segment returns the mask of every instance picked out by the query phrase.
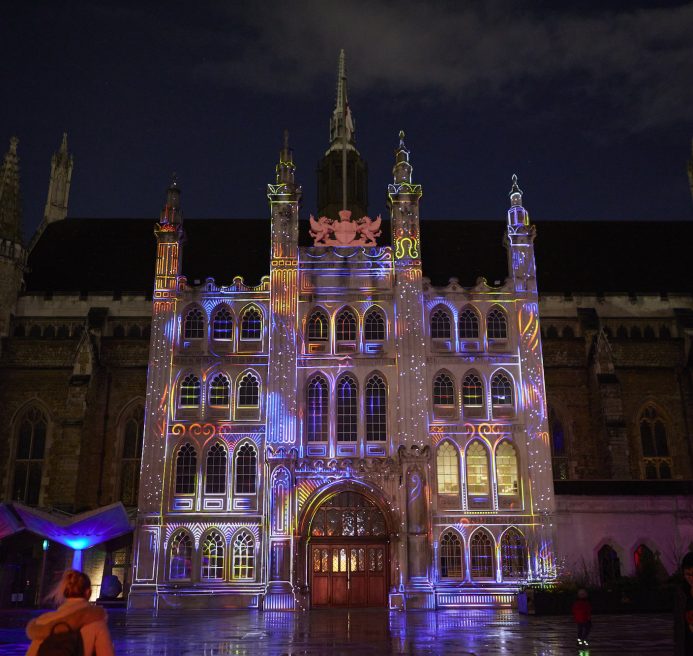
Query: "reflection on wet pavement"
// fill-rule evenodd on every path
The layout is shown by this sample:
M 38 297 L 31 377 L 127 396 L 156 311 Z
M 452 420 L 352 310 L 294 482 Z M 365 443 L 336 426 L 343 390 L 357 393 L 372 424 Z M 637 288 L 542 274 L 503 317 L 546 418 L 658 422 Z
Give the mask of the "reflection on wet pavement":
M 122 610 L 108 612 L 117 655 L 175 656 L 192 655 L 215 656 L 360 656 L 393 654 L 472 655 L 502 655 L 547 656 L 582 653 L 597 656 L 609 654 L 628 654 L 632 656 L 669 656 L 672 652 L 672 621 L 668 615 L 630 615 L 596 616 L 590 642 L 590 651 L 578 652 L 575 643 L 575 629 L 570 617 L 525 617 L 514 611 L 482 610 L 449 610 L 434 612 L 391 613 L 384 610 L 361 609 L 357 610 L 320 610 L 299 613 L 248 611 L 167 611 L 155 616 L 147 613 L 127 614 Z M 38 613 L 27 611 L 0 611 L 0 655 L 23 654 L 27 646 L 24 630 L 25 623 Z

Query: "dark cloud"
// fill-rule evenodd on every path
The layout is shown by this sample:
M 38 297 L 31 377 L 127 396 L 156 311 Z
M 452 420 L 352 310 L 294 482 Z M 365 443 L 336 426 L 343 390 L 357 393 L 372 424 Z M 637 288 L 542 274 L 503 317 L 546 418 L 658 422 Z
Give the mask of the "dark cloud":
M 604 98 L 613 108 L 612 121 L 636 130 L 689 119 L 693 101 L 693 43 L 693 5 L 631 8 L 584 12 L 545 9 L 521 12 L 508 2 L 472 3 L 426 3 L 411 1 L 309 0 L 297 3 L 273 2 L 238 6 L 225 12 L 225 21 L 234 25 L 234 39 L 225 50 L 221 30 L 221 53 L 197 67 L 198 72 L 232 85 L 241 84 L 270 94 L 306 93 L 334 72 L 337 51 L 344 46 L 348 54 L 351 88 L 367 91 L 382 89 L 392 96 L 426 99 L 432 93 L 464 103 L 492 97 L 508 102 L 524 102 L 526 95 L 536 92 L 536 85 L 561 83 L 579 104 L 580 99 Z M 239 41 L 239 24 L 243 38 Z

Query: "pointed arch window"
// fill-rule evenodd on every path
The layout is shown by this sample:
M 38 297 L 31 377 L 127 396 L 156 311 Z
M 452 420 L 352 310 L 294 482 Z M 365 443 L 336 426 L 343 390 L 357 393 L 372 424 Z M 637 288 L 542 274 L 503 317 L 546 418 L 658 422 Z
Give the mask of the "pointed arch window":
M 615 550 L 610 545 L 605 544 L 598 551 L 598 560 L 600 580 L 603 587 L 621 577 L 620 560 Z
M 204 580 L 219 580 L 223 579 L 224 565 L 224 538 L 216 531 L 212 531 L 206 537 L 202 545 L 201 578 Z
M 508 440 L 503 440 L 498 446 L 496 450 L 496 472 L 499 502 L 502 507 L 507 507 L 512 504 L 519 493 L 519 484 L 517 455 L 514 447 Z
M 202 339 L 204 336 L 204 318 L 201 310 L 197 308 L 193 308 L 187 312 L 184 321 L 184 339 Z
M 251 307 L 246 309 L 243 313 L 241 321 L 241 339 L 252 341 L 252 340 L 257 341 L 262 339 L 262 316 L 259 310 L 255 307 Z
M 634 562 L 636 574 L 640 577 L 644 578 L 653 577 L 656 575 L 657 559 L 654 552 L 644 544 L 640 544 L 636 549 L 634 553 Z
M 249 532 L 243 531 L 236 536 L 233 545 L 232 578 L 235 580 L 253 580 L 255 577 L 255 546 L 253 537 Z
M 501 539 L 501 558 L 502 574 L 504 578 L 520 578 L 525 576 L 527 571 L 527 552 L 525 540 L 521 533 L 512 526 L 503 535 Z
M 387 433 L 387 388 L 385 382 L 381 376 L 374 374 L 368 380 L 366 384 L 366 393 L 365 397 L 366 409 L 366 439 L 369 441 L 385 441 Z
M 233 317 L 228 308 L 223 307 L 214 314 L 212 333 L 213 339 L 218 340 L 233 340 Z
M 553 407 L 549 406 L 548 419 L 552 453 L 552 467 L 554 480 L 567 480 L 569 477 L 569 467 L 566 440 L 563 425 Z
M 200 405 L 201 393 L 201 386 L 199 378 L 193 374 L 188 374 L 183 380 L 180 387 L 180 406 L 184 408 L 198 407 Z
M 235 461 L 235 494 L 255 494 L 257 485 L 257 452 L 254 446 L 246 442 L 238 448 L 238 450 Z
M 487 314 L 487 334 L 489 339 L 493 339 L 502 340 L 507 339 L 508 335 L 507 319 L 505 313 L 498 308 L 494 308 Z
M 256 408 L 260 406 L 260 383 L 258 378 L 252 373 L 246 373 L 241 379 L 238 385 L 238 408 L 247 408 L 251 407 Z
M 23 415 L 18 423 L 13 478 L 12 499 L 30 505 L 35 505 L 39 504 L 48 422 L 42 411 L 35 407 L 31 407 Z
M 442 536 L 440 540 L 440 570 L 442 578 L 455 578 L 460 579 L 464 576 L 462 543 L 459 536 L 453 531 L 447 531 Z
M 459 335 L 460 339 L 479 339 L 479 318 L 476 312 L 470 308 L 466 308 L 459 315 L 458 323 Z
M 193 548 L 193 542 L 191 537 L 185 530 L 175 534 L 171 540 L 169 578 L 172 580 L 187 580 L 191 579 Z
M 468 447 L 466 455 L 466 465 L 467 491 L 470 496 L 488 496 L 490 492 L 488 451 L 479 440 L 474 440 Z
M 364 320 L 364 339 L 367 341 L 384 341 L 386 337 L 386 331 L 385 318 L 384 314 L 380 308 L 371 308 L 366 314 Z
M 176 459 L 176 469 L 175 494 L 187 494 L 195 494 L 197 462 L 195 449 L 190 443 L 186 443 L 179 450 Z
M 672 479 L 672 460 L 669 449 L 666 425 L 663 418 L 653 404 L 649 404 L 640 415 L 639 426 L 642 457 L 642 469 L 645 479 Z
M 328 398 L 328 385 L 326 380 L 321 376 L 316 376 L 308 383 L 306 397 L 307 410 L 306 423 L 306 433 L 308 441 L 327 441 L 328 437 L 328 415 L 329 411 Z
M 357 337 L 357 321 L 354 313 L 350 309 L 345 309 L 337 315 L 335 328 L 337 341 L 356 341 Z
M 440 307 L 432 312 L 430 320 L 431 338 L 436 339 L 450 339 L 452 332 L 450 314 Z
M 472 374 L 468 374 L 463 381 L 463 403 L 466 408 L 479 407 L 483 406 L 483 386 L 479 376 Z
M 144 406 L 136 405 L 127 415 L 121 428 L 122 432 L 122 455 L 120 471 L 120 499 L 125 507 L 137 507 L 138 499 L 140 467 L 142 454 L 144 423 Z
M 329 338 L 329 320 L 325 313 L 320 310 L 316 310 L 309 316 L 307 327 L 307 338 L 309 342 L 326 342 Z
M 492 538 L 483 530 L 477 530 L 472 537 L 470 541 L 470 566 L 472 578 L 476 579 L 493 578 L 494 574 L 494 559 L 493 555 L 494 547 Z
M 454 406 L 455 402 L 454 388 L 454 384 L 450 376 L 444 373 L 440 373 L 435 378 L 433 382 L 433 402 L 434 406 Z
M 223 374 L 217 374 L 212 380 L 210 385 L 209 400 L 210 406 L 223 407 L 228 407 L 230 403 L 230 382 L 227 376 Z
M 436 464 L 438 490 L 438 494 L 458 495 L 460 490 L 459 479 L 459 460 L 457 451 L 450 442 L 444 440 L 437 450 Z
M 494 375 L 491 381 L 491 398 L 493 407 L 503 406 L 507 407 L 513 405 L 513 394 L 512 383 L 509 377 L 503 373 L 499 373 Z
M 221 443 L 216 443 L 208 450 L 206 461 L 205 494 L 221 494 L 226 492 L 227 460 L 227 453 L 225 448 Z
M 348 375 L 344 375 L 337 383 L 337 440 L 347 442 L 355 442 L 357 438 L 358 408 L 358 396 L 357 385 L 355 379 Z

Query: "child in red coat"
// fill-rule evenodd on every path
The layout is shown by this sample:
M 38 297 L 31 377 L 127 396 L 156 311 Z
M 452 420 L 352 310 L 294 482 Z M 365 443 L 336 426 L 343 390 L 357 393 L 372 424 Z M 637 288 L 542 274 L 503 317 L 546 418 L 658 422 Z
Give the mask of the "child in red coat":
M 577 642 L 578 646 L 583 646 L 587 647 L 588 643 L 587 639 L 591 628 L 591 618 L 592 608 L 586 589 L 580 589 L 577 594 L 577 598 L 572 606 L 572 614 L 577 626 Z

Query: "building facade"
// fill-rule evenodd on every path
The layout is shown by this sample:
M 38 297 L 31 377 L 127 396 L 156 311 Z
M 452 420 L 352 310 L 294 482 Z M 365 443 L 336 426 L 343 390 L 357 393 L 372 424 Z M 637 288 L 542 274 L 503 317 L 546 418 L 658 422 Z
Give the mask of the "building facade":
M 683 222 L 623 230 L 593 223 L 539 225 L 539 287 L 534 254 L 535 231 L 514 178 L 506 221 L 490 222 L 420 220 L 420 195 L 403 134 L 395 151 L 392 183 L 387 190 L 390 219 L 367 219 L 367 167 L 356 147 L 342 59 L 329 147 L 318 165 L 318 219 L 299 220 L 301 193 L 287 139 L 268 190 L 270 220 L 244 221 L 183 220 L 180 188 L 172 182 L 159 221 L 66 219 L 73 162 L 65 139 L 53 160 L 45 220 L 27 248 L 22 240 L 17 145 L 14 140 L 4 161 L 0 194 L 2 349 L 0 356 L 0 476 L 4 500 L 0 550 L 0 603 L 19 592 L 34 600 L 44 579 L 37 566 L 43 532 L 39 523 L 76 526 L 120 501 L 130 512 L 134 533 L 102 536 L 83 556 L 97 586 L 103 573 L 120 577 L 131 608 L 200 607 L 291 609 L 350 606 L 431 608 L 511 605 L 520 585 L 587 570 L 595 582 L 636 573 L 644 556 L 656 558 L 669 573 L 693 539 L 692 465 L 693 383 L 689 350 L 693 331 L 693 292 L 676 255 L 691 227 Z M 649 255 L 669 254 L 657 275 L 636 264 L 646 234 Z M 71 556 L 71 543 L 51 544 L 48 569 L 60 569 Z M 225 244 L 242 232 L 245 240 L 231 262 Z M 612 229 L 626 255 L 613 259 Z M 119 247 L 131 252 L 124 268 Z M 588 268 L 583 253 L 594 253 Z

